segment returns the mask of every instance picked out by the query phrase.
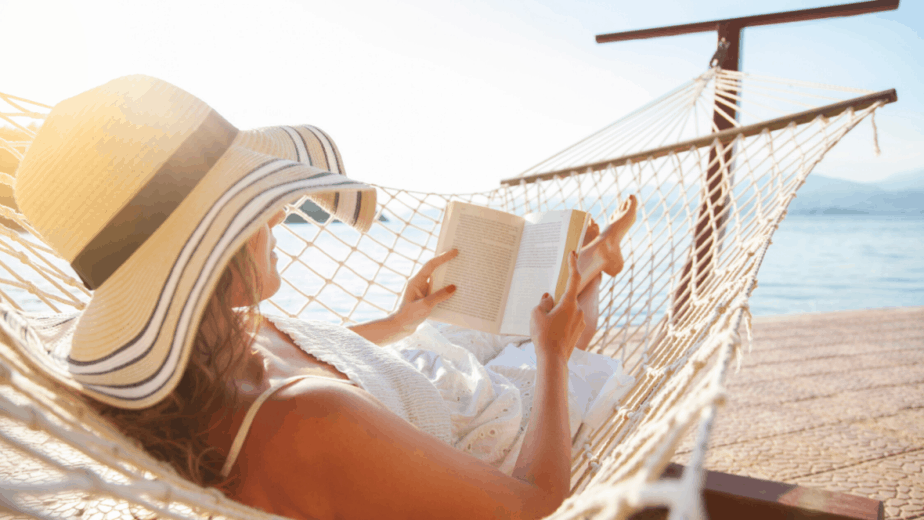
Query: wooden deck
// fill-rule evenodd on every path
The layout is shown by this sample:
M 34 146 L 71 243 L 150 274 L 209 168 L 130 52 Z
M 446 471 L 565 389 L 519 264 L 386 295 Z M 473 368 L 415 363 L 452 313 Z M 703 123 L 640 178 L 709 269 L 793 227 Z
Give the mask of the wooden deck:
M 760 318 L 755 318 L 753 351 L 744 353 L 739 372 L 732 369 L 726 382 L 729 393 L 728 404 L 721 410 L 713 430 L 706 469 L 872 498 L 884 501 L 886 519 L 924 519 L 924 306 Z M 686 464 L 689 451 L 683 446 L 673 461 Z

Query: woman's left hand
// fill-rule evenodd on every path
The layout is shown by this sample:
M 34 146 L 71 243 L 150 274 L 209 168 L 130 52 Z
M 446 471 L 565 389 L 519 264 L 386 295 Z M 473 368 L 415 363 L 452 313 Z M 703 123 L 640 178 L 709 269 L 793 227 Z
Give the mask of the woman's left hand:
M 410 278 L 401 297 L 399 307 L 392 317 L 409 333 L 414 331 L 431 313 L 438 304 L 450 298 L 456 289 L 455 285 L 449 285 L 430 293 L 430 279 L 435 269 L 454 258 L 458 255 L 458 250 L 454 249 L 436 256 L 423 265 L 420 271 Z
M 458 250 L 454 249 L 435 257 L 429 261 L 409 280 L 401 297 L 398 309 L 386 318 L 355 325 L 348 327 L 354 332 L 377 345 L 385 345 L 399 340 L 413 333 L 417 328 L 432 312 L 437 305 L 451 297 L 455 290 L 455 285 L 450 285 L 430 293 L 430 278 L 435 269 L 458 255 Z

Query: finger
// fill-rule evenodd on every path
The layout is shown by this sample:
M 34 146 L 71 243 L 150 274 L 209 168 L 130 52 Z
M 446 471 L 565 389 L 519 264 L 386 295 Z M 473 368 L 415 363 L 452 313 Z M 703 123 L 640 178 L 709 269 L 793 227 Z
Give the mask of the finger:
M 554 303 L 551 297 L 546 293 L 540 301 L 540 303 L 532 309 L 532 319 L 541 322 L 546 319 L 548 314 L 554 306 Z
M 444 287 L 438 291 L 436 291 L 421 300 L 428 308 L 432 309 L 444 301 L 448 300 L 452 296 L 456 290 L 456 286 L 453 284 Z
M 570 300 L 576 302 L 579 286 L 582 279 L 577 267 L 577 252 L 573 252 L 568 256 L 569 268 L 569 276 L 564 294 L 563 295 L 562 300 Z
M 459 252 L 458 249 L 453 249 L 438 255 L 426 262 L 419 272 L 414 276 L 422 276 L 425 278 L 429 278 L 436 268 L 454 258 L 458 256 Z
M 540 300 L 539 304 L 535 308 L 545 313 L 547 313 L 551 311 L 555 305 L 554 300 L 549 293 L 545 293 Z

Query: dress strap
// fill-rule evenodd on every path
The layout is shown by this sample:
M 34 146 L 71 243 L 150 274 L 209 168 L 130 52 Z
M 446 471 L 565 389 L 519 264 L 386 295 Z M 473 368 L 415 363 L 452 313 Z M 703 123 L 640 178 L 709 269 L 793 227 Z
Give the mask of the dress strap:
M 230 448 L 228 456 L 222 468 L 221 473 L 221 477 L 227 477 L 236 461 L 254 419 L 257 413 L 264 402 L 276 392 L 286 387 L 295 382 L 308 378 L 319 378 L 354 385 L 352 381 L 314 375 L 302 375 L 286 379 L 279 384 L 271 387 L 263 392 L 251 405 L 247 412 Z

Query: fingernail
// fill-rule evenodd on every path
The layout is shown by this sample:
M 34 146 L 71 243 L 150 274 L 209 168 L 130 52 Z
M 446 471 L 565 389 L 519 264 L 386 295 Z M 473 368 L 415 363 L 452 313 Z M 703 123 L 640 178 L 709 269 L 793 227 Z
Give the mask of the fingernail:
M 448 286 L 447 290 L 450 294 L 451 293 L 455 292 L 456 288 L 455 284 Z
M 543 294 L 542 298 L 545 299 L 543 298 L 548 298 L 550 296 L 547 292 Z

